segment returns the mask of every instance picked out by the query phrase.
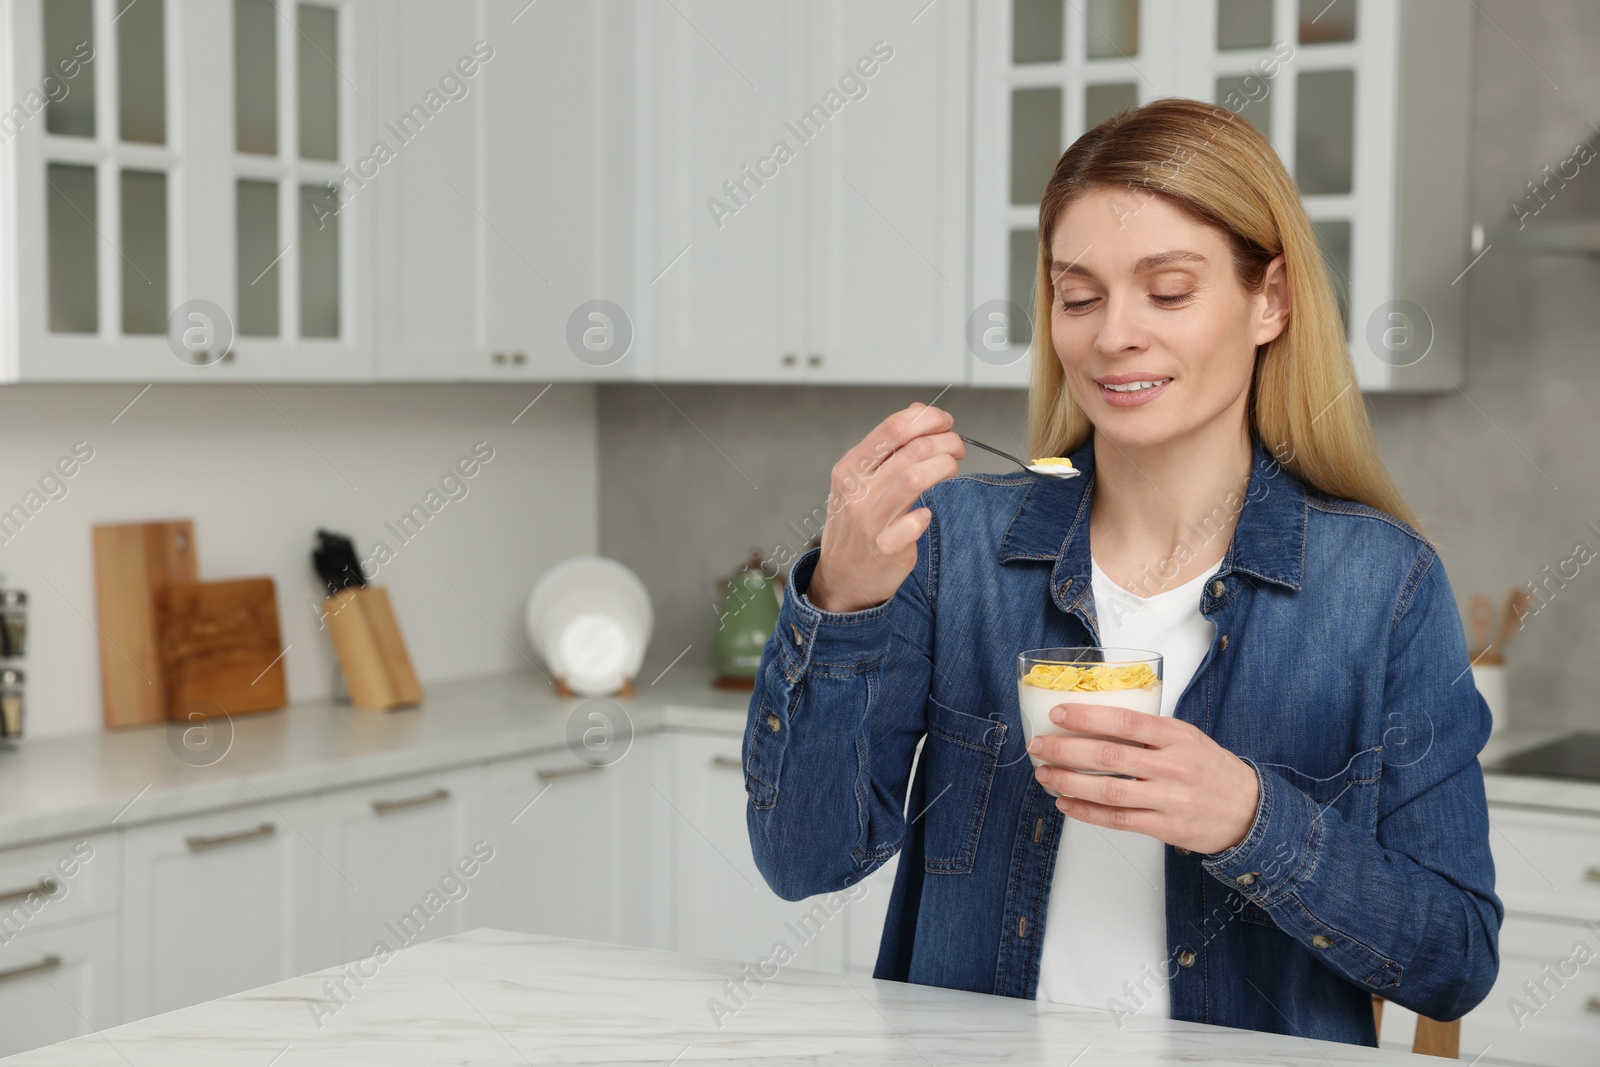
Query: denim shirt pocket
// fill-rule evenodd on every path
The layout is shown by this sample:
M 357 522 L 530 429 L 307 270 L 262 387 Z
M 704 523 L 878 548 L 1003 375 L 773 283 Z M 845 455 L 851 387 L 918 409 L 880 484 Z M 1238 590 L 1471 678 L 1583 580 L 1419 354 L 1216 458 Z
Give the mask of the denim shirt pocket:
M 927 733 L 920 759 L 925 762 L 925 795 L 929 798 L 922 814 L 926 872 L 943 874 L 964 874 L 972 872 L 993 781 L 1007 730 L 1006 724 L 953 709 L 929 695 L 927 707 Z

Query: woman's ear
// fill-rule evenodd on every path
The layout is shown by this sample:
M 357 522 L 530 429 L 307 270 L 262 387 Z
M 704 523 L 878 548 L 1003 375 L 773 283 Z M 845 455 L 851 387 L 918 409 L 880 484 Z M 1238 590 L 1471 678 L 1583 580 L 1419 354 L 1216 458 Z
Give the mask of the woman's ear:
M 1287 325 L 1290 313 L 1290 292 L 1287 279 L 1284 254 L 1280 253 L 1269 262 L 1265 271 L 1262 289 L 1256 298 L 1258 321 L 1254 340 L 1258 345 L 1267 343 L 1279 336 Z

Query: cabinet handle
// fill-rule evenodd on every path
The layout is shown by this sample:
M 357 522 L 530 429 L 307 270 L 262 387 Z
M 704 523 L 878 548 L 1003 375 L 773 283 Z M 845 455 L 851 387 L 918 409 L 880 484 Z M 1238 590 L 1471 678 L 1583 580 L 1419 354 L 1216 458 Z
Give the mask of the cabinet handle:
M 1587 1001 L 1585 1005 L 1585 1010 L 1590 1013 L 1600 1014 L 1600 996 L 1591 996 Z
M 451 794 L 447 788 L 438 788 L 428 793 L 397 800 L 373 800 L 371 804 L 373 811 L 380 815 L 403 809 L 434 803 L 448 799 Z
M 525 353 L 519 351 L 512 354 L 512 361 L 514 364 L 521 365 L 526 362 L 526 357 Z
M 491 357 L 492 362 L 496 364 L 504 364 L 507 358 L 505 352 L 494 352 Z
M 0 971 L 0 982 L 15 979 L 56 969 L 62 966 L 63 961 L 61 957 L 52 953 L 45 955 L 35 962 Z
M 1600 883 L 1600 866 L 1591 866 L 1586 869 L 1584 877 L 1587 882 Z
M 548 782 L 602 770 L 603 766 L 583 763 L 567 767 L 538 769 L 534 772 L 539 781 Z
M 787 367 L 797 366 L 798 358 L 795 353 L 785 353 L 782 357 L 782 364 Z
M 720 753 L 712 757 L 711 762 L 713 766 L 743 770 L 743 765 L 739 758 Z
M 814 368 L 821 366 L 823 361 L 821 354 L 817 353 L 810 353 L 807 358 L 807 365 Z
M 49 878 L 42 878 L 36 885 L 0 892 L 0 904 L 5 904 L 13 901 L 26 899 L 30 895 L 36 893 L 48 897 L 54 896 L 59 884 Z
M 273 835 L 276 831 L 275 824 L 263 823 L 254 828 L 226 834 L 209 836 L 199 835 L 186 836 L 185 841 L 190 850 L 197 852 Z

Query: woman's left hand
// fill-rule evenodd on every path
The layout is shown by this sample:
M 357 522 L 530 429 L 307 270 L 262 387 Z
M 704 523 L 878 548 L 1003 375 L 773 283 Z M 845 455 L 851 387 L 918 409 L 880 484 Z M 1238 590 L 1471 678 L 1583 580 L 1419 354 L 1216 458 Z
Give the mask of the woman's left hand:
M 1035 773 L 1041 783 L 1063 794 L 1056 806 L 1069 817 L 1101 826 L 1145 834 L 1172 845 L 1207 854 L 1222 852 L 1243 840 L 1253 822 L 1260 788 L 1253 768 L 1196 727 L 1179 719 L 1106 706 L 1066 703 L 1052 709 L 1051 718 L 1057 725 L 1095 737 L 1035 737 L 1028 745 L 1029 752 L 1056 766 L 1040 766 Z M 1080 773 L 1068 767 L 1109 772 L 1101 775 Z M 1146 746 L 1122 744 L 1107 738 L 1120 738 Z

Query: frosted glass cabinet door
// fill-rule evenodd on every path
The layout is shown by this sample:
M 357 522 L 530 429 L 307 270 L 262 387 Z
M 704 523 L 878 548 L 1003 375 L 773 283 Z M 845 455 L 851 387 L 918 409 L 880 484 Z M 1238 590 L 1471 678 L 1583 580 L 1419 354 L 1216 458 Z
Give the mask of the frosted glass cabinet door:
M 37 381 L 178 378 L 190 370 L 170 352 L 165 338 L 169 313 L 196 274 L 194 218 L 177 207 L 192 189 L 193 171 L 174 131 L 184 73 L 171 63 L 173 39 L 194 29 L 190 11 L 170 0 L 17 0 L 11 7 L 13 35 L 8 41 L 11 108 L 0 121 L 5 187 L 15 199 L 15 233 L 1 234 L 16 304 L 13 330 L 6 339 L 4 377 Z
M 221 0 L 215 7 L 232 93 L 219 93 L 208 142 L 219 151 L 216 195 L 224 221 L 211 236 L 225 290 L 221 303 L 234 336 L 227 352 L 212 353 L 205 370 L 209 380 L 365 380 L 373 376 L 376 202 L 388 155 L 375 145 L 371 6 L 364 0 Z
M 0 187 L 13 202 L 5 218 L 16 230 L 0 233 L 8 304 L 16 304 L 0 377 L 9 380 L 196 381 L 371 378 L 374 173 L 355 148 L 371 132 L 372 91 L 361 91 L 372 63 L 367 0 L 311 0 L 288 4 L 262 0 L 14 0 L 9 6 L 8 96 L 18 105 L 0 117 Z

